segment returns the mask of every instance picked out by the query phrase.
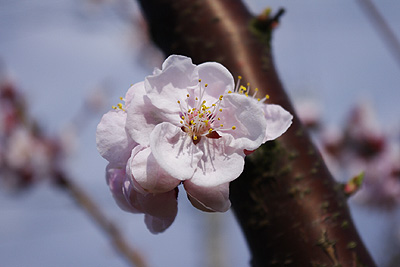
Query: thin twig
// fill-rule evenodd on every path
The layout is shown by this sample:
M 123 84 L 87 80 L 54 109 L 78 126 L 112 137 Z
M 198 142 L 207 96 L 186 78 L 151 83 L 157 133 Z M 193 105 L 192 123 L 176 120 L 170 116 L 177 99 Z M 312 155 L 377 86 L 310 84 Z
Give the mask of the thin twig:
M 63 188 L 68 190 L 70 194 L 75 200 L 78 204 L 97 224 L 109 237 L 116 248 L 125 258 L 132 266 L 140 267 L 144 267 L 148 266 L 141 254 L 135 250 L 131 247 L 117 227 L 101 210 L 86 192 L 77 184 L 73 180 L 69 178 L 63 173 L 56 171 L 56 179 L 59 185 Z
M 365 14 L 376 28 L 377 31 L 380 35 L 388 49 L 392 54 L 399 67 L 400 67 L 400 42 L 390 27 L 385 19 L 379 11 L 371 0 L 358 0 L 357 2 L 364 12 Z

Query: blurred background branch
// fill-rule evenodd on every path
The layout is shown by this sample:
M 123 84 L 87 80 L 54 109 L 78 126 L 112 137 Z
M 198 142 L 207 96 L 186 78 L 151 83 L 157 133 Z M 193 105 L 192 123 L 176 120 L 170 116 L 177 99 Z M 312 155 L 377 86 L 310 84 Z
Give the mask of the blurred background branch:
M 400 42 L 382 14 L 380 13 L 378 9 L 375 5 L 372 0 L 357 0 L 358 4 L 365 14 L 370 21 L 372 25 L 376 30 L 379 35 L 396 61 L 400 68 Z
M 112 242 L 113 246 L 127 261 L 130 265 L 140 267 L 148 266 L 140 253 L 132 248 L 121 231 L 114 222 L 109 219 L 87 192 L 76 183 L 62 170 L 63 161 L 65 161 L 67 144 L 64 144 L 61 139 L 48 137 L 42 130 L 39 122 L 32 118 L 26 105 L 26 101 L 10 80 L 4 78 L 0 80 L 0 101 L 1 105 L 0 109 L 2 126 L 0 133 L 0 174 L 2 178 L 1 182 L 12 190 L 17 191 L 25 190 L 35 185 L 40 182 L 49 181 L 53 184 L 67 191 L 76 202 Z M 86 108 L 95 108 L 95 106 L 85 105 Z M 90 112 L 87 110 L 84 114 Z

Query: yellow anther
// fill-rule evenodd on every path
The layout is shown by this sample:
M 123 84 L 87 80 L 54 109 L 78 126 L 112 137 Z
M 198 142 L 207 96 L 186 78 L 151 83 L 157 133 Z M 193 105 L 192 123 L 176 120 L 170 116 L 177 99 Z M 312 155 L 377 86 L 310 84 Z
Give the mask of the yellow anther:
M 240 86 L 240 90 L 245 91 L 248 89 L 242 85 Z
M 194 135 L 193 138 L 193 140 L 197 141 L 196 140 L 198 139 L 196 135 Z
M 123 97 L 120 97 L 120 100 L 123 101 L 124 100 Z
M 257 97 L 257 101 L 260 101 L 262 99 L 258 98 Z
M 264 97 L 267 99 L 271 98 L 270 97 L 268 94 Z
M 205 87 L 208 87 L 208 84 L 206 82 Z
M 112 106 L 112 109 L 117 109 L 117 107 L 116 106 Z
M 246 91 L 245 96 L 248 97 L 248 93 Z
M 220 127 L 223 127 L 223 124 L 220 124 Z
M 238 76 L 238 79 L 242 79 L 242 76 Z
M 187 94 L 187 98 L 188 97 L 191 95 Z
M 236 128 L 236 126 L 232 126 L 232 129 L 235 130 Z
M 219 100 L 222 100 L 223 96 L 224 95 L 220 95 Z
M 211 128 L 207 131 L 210 133 L 214 130 Z
M 220 112 L 222 112 L 222 109 L 219 109 Z
M 218 118 L 216 119 L 220 120 L 222 119 Z
M 194 98 L 197 100 L 198 100 L 198 97 Z
M 233 92 L 229 90 L 228 93 L 232 93 Z
M 185 118 L 182 114 L 181 118 L 184 120 Z
M 217 104 L 213 104 L 211 105 L 215 107 L 216 105 Z
M 180 104 L 180 101 L 178 99 L 177 103 Z
M 180 121 L 181 124 L 183 124 L 183 121 Z
M 257 93 L 259 89 L 257 88 L 254 89 Z
M 200 82 L 201 82 L 201 79 L 197 80 Z
M 120 103 L 118 103 L 117 107 L 118 105 L 118 108 L 122 109 L 122 104 Z
M 247 83 L 247 86 L 250 86 L 250 83 Z

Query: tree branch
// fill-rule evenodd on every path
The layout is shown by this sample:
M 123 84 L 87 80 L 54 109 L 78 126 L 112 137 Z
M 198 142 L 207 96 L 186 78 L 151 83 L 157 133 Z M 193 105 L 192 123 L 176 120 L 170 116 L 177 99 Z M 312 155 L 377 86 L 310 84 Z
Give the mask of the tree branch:
M 55 170 L 54 175 L 55 180 L 60 187 L 67 190 L 77 203 L 89 216 L 98 225 L 111 240 L 115 247 L 122 256 L 133 266 L 140 267 L 144 267 L 148 266 L 143 257 L 140 253 L 133 249 L 131 247 L 122 234 L 118 228 L 101 210 L 82 188 L 75 183 L 63 173 L 59 171 Z
M 271 102 L 281 105 L 295 116 L 292 125 L 286 133 L 276 141 L 267 143 L 246 159 L 245 171 L 240 178 L 231 183 L 231 199 L 235 213 L 245 234 L 252 253 L 252 266 L 267 266 L 291 264 L 295 266 L 371 266 L 375 265 L 363 244 L 353 224 L 347 208 L 345 196 L 328 171 L 322 159 L 299 120 L 281 84 L 274 67 L 269 42 L 273 25 L 280 16 L 270 18 L 276 21 L 268 21 L 268 14 L 256 18 L 252 17 L 244 5 L 238 0 L 140 0 L 141 5 L 150 26 L 151 35 L 156 44 L 167 54 L 180 54 L 190 56 L 194 62 L 216 61 L 224 65 L 235 75 L 240 75 L 251 83 L 252 88 L 259 88 L 260 92 L 269 94 Z M 258 27 L 261 25 L 271 25 L 271 27 Z

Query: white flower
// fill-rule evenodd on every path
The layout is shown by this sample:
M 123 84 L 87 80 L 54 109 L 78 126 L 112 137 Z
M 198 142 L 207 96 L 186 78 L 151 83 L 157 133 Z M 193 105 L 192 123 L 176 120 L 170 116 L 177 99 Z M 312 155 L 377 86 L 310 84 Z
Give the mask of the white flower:
M 257 149 L 262 143 L 279 137 L 290 125 L 292 116 L 280 106 L 260 103 L 255 99 L 239 93 L 232 93 L 235 89 L 233 77 L 223 65 L 213 62 L 204 63 L 197 66 L 192 63 L 190 58 L 173 55 L 166 59 L 161 68 L 156 70 L 142 82 L 135 84 L 128 90 L 125 100 L 125 107 L 121 104 L 103 117 L 98 127 L 97 142 L 100 154 L 111 162 L 126 165 L 126 173 L 130 178 L 130 184 L 138 194 L 163 194 L 173 191 L 182 182 L 192 204 L 199 209 L 207 211 L 226 211 L 230 208 L 229 193 L 229 182 L 237 178 L 243 172 L 245 152 Z

